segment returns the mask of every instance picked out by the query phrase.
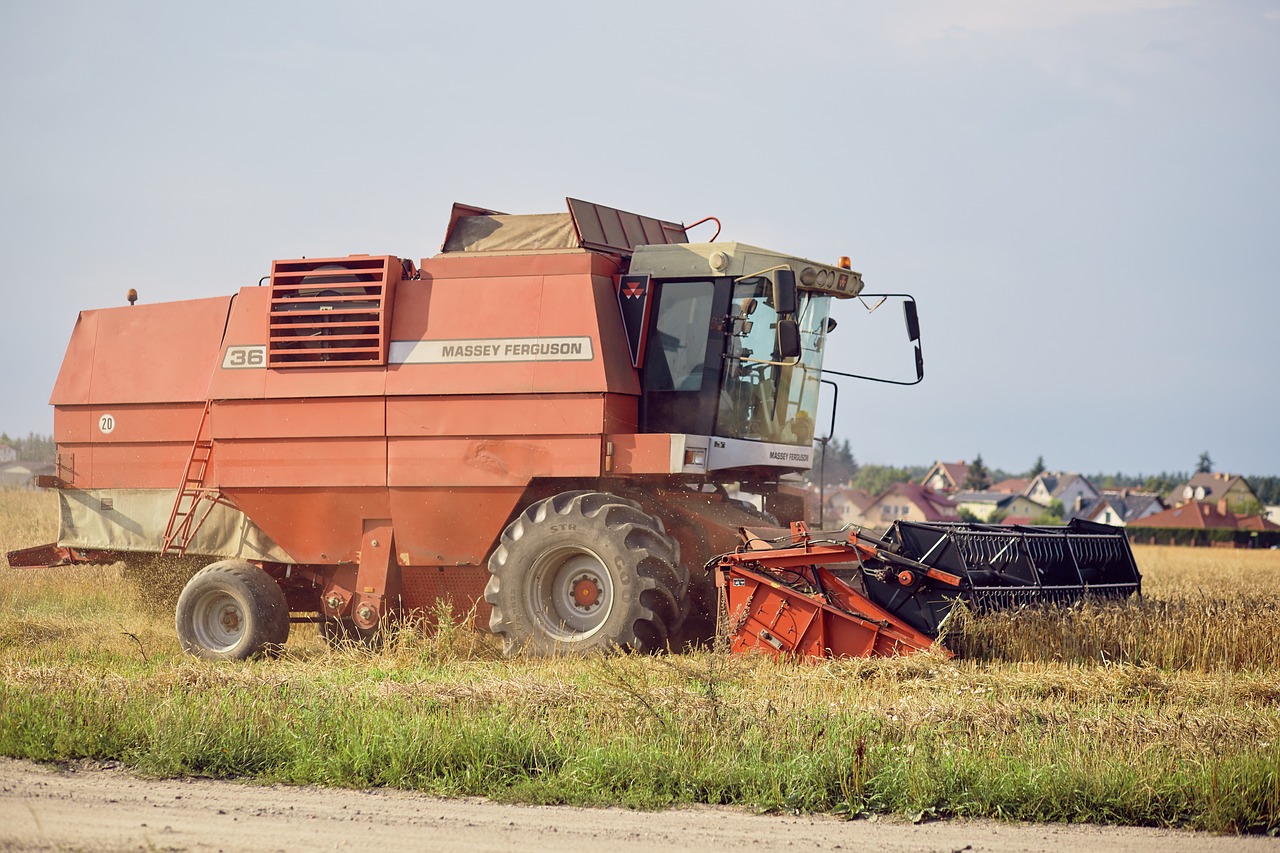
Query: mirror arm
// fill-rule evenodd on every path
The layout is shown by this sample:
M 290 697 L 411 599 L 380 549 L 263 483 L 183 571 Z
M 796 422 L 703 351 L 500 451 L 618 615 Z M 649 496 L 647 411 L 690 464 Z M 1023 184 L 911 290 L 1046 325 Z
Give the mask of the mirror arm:
M 909 386 L 919 384 L 923 379 L 922 359 L 917 361 L 917 378 L 913 380 L 909 381 L 894 380 L 864 375 L 854 374 L 838 371 L 827 368 L 821 368 L 821 374 L 830 374 L 846 378 L 860 379 L 864 380 L 889 384 Z
M 826 443 L 833 439 L 836 422 L 836 417 L 838 401 L 839 384 L 831 380 L 819 379 L 821 384 L 831 385 L 833 391 L 831 421 L 828 434 L 825 438 L 821 439 L 825 450 Z

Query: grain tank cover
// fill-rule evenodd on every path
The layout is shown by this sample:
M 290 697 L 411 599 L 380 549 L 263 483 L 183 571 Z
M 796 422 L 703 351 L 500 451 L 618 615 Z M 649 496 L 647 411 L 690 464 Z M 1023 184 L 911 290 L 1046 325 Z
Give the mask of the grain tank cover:
M 569 211 L 564 213 L 521 215 L 511 215 L 455 203 L 442 251 L 446 254 L 506 254 L 536 252 L 597 251 L 628 256 L 640 245 L 682 243 L 688 238 L 682 225 L 570 198 L 566 199 Z

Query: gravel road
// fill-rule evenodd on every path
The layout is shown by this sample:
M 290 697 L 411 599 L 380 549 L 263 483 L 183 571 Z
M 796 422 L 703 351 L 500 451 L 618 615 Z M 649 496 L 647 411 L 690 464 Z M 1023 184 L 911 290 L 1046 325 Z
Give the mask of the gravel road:
M 791 850 L 898 851 L 988 851 L 992 853 L 1063 850 L 1084 853 L 1125 850 L 1165 853 L 1176 851 L 1280 851 L 1276 839 L 1227 837 L 1162 830 L 1105 828 L 1075 825 L 1014 825 L 983 821 L 944 821 L 914 825 L 896 822 L 750 814 L 731 809 L 699 808 L 650 813 L 625 810 L 501 805 L 475 799 L 449 800 L 391 790 L 358 791 L 309 787 L 267 786 L 195 779 L 147 780 L 116 768 L 79 765 L 65 770 L 0 758 L 0 850 L 171 851 L 226 851 L 371 850 L 381 853 L 404 851 L 544 851 L 629 853 L 633 851 Z

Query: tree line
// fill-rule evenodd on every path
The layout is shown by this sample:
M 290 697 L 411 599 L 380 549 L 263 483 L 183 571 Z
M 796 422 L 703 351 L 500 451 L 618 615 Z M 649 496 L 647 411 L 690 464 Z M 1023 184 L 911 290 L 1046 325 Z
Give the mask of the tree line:
M 56 454 L 56 447 L 52 436 L 39 435 L 31 431 L 26 438 L 14 438 L 5 433 L 0 433 L 0 445 L 8 445 L 16 450 L 18 460 L 45 463 L 54 463 Z

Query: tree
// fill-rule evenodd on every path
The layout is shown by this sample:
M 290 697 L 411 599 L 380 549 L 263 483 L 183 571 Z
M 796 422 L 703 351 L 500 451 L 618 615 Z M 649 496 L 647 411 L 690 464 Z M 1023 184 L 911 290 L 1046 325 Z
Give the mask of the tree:
M 860 489 L 874 495 L 878 495 L 895 483 L 907 483 L 919 480 L 924 473 L 922 469 L 918 467 L 898 468 L 893 466 L 865 465 L 860 467 L 857 475 L 852 483 L 853 487 Z
M 1213 465 L 1209 451 L 1205 450 L 1200 454 L 1195 471 L 1196 474 L 1212 473 Z
M 987 489 L 991 484 L 990 475 L 979 453 L 969 467 L 967 477 L 962 485 L 965 490 L 979 491 Z
M 1248 516 L 1262 516 L 1266 514 L 1266 508 L 1260 501 L 1250 498 L 1241 502 L 1234 511 L 1239 515 Z
M 1064 506 L 1060 500 L 1053 498 L 1044 510 L 1031 519 L 1031 524 L 1036 525 L 1057 525 L 1062 523 L 1064 512 Z
M 859 467 L 854 457 L 848 440 L 834 439 L 827 443 L 817 442 L 821 448 L 819 462 L 804 476 L 809 483 L 817 483 L 820 470 L 827 486 L 850 483 L 857 474 Z
M 1028 479 L 1034 479 L 1046 471 L 1043 455 L 1038 455 L 1035 463 L 1027 475 Z

